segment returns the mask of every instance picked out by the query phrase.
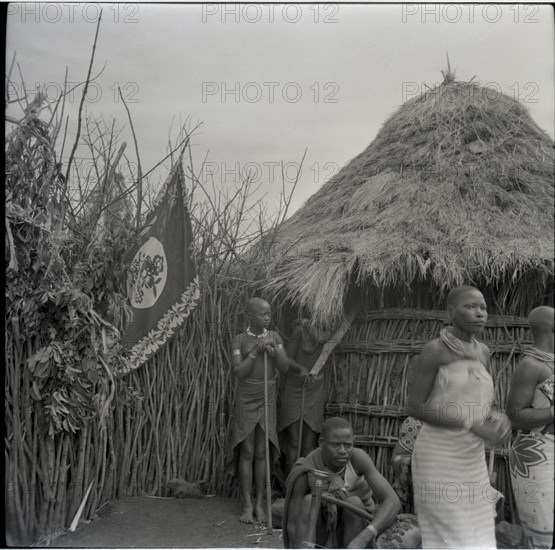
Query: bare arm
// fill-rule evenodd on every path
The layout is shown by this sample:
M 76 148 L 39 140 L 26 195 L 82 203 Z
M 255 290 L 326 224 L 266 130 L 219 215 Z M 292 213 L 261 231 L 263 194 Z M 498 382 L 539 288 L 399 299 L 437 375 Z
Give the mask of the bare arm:
M 356 461 L 358 461 L 360 456 L 361 469 L 359 471 L 363 474 L 373 492 L 381 504 L 377 509 L 372 523 L 379 533 L 386 529 L 394 520 L 401 510 L 401 503 L 393 488 L 377 469 L 372 460 L 365 452 L 359 449 L 354 449 L 357 454 Z
M 256 361 L 256 354 L 251 351 L 244 359 L 242 358 L 241 343 L 241 339 L 239 335 L 233 339 L 231 349 L 232 373 L 239 379 L 244 379 L 249 375 Z
M 286 349 L 289 363 L 290 370 L 298 374 L 304 373 L 305 369 L 308 374 L 308 369 L 296 361 L 297 352 L 300 341 L 300 337 L 299 337 L 288 344 Z
M 544 426 L 553 422 L 553 415 L 550 407 L 541 408 L 535 409 L 531 407 L 536 387 L 542 380 L 542 369 L 538 364 L 528 357 L 524 357 L 520 362 L 513 375 L 507 402 L 507 413 L 515 428 L 520 429 L 531 429 Z
M 297 479 L 293 488 L 289 504 L 287 523 L 286 527 L 288 532 L 289 540 L 289 544 L 291 548 L 302 548 L 304 538 L 306 533 L 307 525 L 299 519 L 301 515 L 301 508 L 305 497 L 309 492 L 309 487 L 308 480 L 306 475 L 300 475 Z
M 361 473 L 381 504 L 377 509 L 374 517 L 371 523 L 379 534 L 391 525 L 401 510 L 401 503 L 397 495 L 394 490 L 384 477 L 379 473 L 372 460 L 365 452 L 360 449 L 354 449 L 351 461 L 356 472 Z M 373 533 L 369 530 L 365 528 L 348 545 L 349 548 L 364 548 L 371 540 L 375 538 Z

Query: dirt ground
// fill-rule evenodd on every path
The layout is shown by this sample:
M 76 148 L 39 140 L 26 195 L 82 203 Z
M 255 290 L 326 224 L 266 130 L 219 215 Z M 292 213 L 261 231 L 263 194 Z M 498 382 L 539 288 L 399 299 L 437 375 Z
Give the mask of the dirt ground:
M 282 548 L 281 530 L 274 529 L 272 535 L 267 534 L 265 526 L 247 525 L 238 521 L 242 504 L 239 501 L 217 497 L 196 499 L 155 498 L 144 496 L 109 503 L 100 510 L 96 519 L 87 523 L 81 523 L 75 532 L 65 534 L 52 541 L 51 546 L 56 547 L 89 548 L 93 547 L 182 548 Z

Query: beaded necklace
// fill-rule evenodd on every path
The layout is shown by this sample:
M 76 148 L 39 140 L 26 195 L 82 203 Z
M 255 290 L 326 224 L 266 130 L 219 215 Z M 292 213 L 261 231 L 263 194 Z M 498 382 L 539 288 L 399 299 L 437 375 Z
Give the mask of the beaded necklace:
M 542 362 L 547 363 L 551 366 L 553 365 L 555 358 L 555 354 L 553 353 L 546 352 L 535 347 L 532 347 L 525 351 L 524 355 L 527 355 L 533 358 Z
M 464 357 L 475 359 L 479 359 L 479 350 L 480 350 L 478 342 L 473 336 L 470 342 L 465 342 L 454 336 L 452 332 L 446 327 L 440 331 L 440 337 L 442 341 L 451 351 L 457 355 Z
M 268 336 L 268 331 L 264 328 L 262 333 L 258 335 L 253 333 L 250 329 L 250 325 L 248 328 L 247 326 L 246 332 L 247 336 L 252 337 L 259 339 L 262 339 Z

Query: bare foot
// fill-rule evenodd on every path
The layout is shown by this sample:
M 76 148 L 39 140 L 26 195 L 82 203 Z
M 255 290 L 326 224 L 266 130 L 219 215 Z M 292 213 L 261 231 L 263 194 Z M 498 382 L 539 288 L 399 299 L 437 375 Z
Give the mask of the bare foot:
M 254 523 L 252 502 L 248 501 L 246 503 L 245 501 L 243 508 L 243 512 L 239 519 L 239 521 L 243 522 L 244 523 L 250 523 L 250 524 Z
M 257 501 L 255 504 L 255 514 L 256 518 L 259 523 L 266 523 L 267 521 L 267 517 L 265 511 L 264 513 L 264 509 L 262 501 Z

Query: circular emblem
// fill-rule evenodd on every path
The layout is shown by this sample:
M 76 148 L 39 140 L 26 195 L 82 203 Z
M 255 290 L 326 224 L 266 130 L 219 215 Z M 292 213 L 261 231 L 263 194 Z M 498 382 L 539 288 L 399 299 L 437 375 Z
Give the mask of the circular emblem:
M 133 259 L 128 271 L 127 282 L 127 293 L 132 306 L 138 309 L 146 309 L 152 307 L 156 302 L 160 296 L 165 286 L 167 277 L 167 261 L 162 243 L 154 237 L 150 237 L 141 247 Z

